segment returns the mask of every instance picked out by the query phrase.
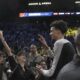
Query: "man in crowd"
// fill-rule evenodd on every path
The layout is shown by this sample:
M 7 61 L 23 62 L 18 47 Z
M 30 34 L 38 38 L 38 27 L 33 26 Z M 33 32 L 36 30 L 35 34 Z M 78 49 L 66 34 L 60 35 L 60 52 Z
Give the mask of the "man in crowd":
M 37 77 L 38 73 L 36 69 L 36 67 L 37 63 L 42 62 L 40 61 L 44 58 L 38 53 L 37 48 L 37 46 L 33 44 L 31 44 L 30 48 L 30 52 L 27 57 L 28 68 L 29 66 L 30 68 L 33 72 L 37 79 L 38 75 Z
M 62 67 L 66 64 L 71 61 L 75 52 L 75 51 L 72 45 L 68 40 L 64 39 L 65 34 L 67 30 L 68 29 L 67 24 L 66 22 L 62 20 L 60 20 L 52 22 L 51 26 L 50 33 L 51 38 L 55 40 L 56 42 L 54 44 L 54 54 L 53 52 L 54 57 L 52 65 L 50 69 L 48 70 L 43 69 L 41 66 L 37 66 L 37 68 L 40 72 L 41 73 L 45 76 L 48 77 L 52 77 L 52 79 L 56 79 L 57 76 Z M 42 35 L 38 35 L 40 36 L 39 40 L 43 45 L 46 49 L 50 51 L 50 48 L 47 43 L 45 39 Z
M 28 56 L 27 57 L 28 61 L 27 59 L 28 63 L 28 65 L 32 67 L 35 67 L 37 62 L 38 64 L 40 62 L 42 58 L 40 54 L 39 54 L 37 50 L 37 46 L 33 44 L 30 46 L 30 52 Z
M 6 52 L 8 56 L 8 58 L 12 72 L 12 77 L 11 75 L 10 80 L 35 80 L 35 77 L 32 72 L 28 67 L 26 63 L 26 57 L 24 51 L 20 51 L 17 53 L 16 60 L 15 59 L 13 53 L 12 53 L 10 48 L 6 42 L 3 36 L 3 32 L 1 30 L 0 33 L 0 39 L 2 43 L 3 44 L 5 49 L 6 49 Z
M 59 74 L 57 78 L 57 80 L 80 80 L 80 33 L 79 31 L 75 39 L 76 45 L 77 54 L 75 56 L 72 61 L 63 67 Z

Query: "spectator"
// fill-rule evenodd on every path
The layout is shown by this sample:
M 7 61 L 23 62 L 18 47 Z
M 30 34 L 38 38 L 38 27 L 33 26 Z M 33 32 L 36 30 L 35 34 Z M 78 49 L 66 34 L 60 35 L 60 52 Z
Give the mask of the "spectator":
M 3 32 L 1 30 L 0 33 L 0 38 L 5 48 L 8 55 L 8 59 L 10 64 L 11 69 L 13 72 L 11 77 L 10 80 L 34 80 L 35 78 L 31 70 L 27 68 L 29 67 L 27 66 L 25 60 L 26 62 L 26 58 L 24 52 L 22 51 L 19 52 L 16 58 L 17 58 L 17 62 L 16 62 L 14 57 L 11 51 L 11 50 L 5 40 L 3 36 Z
M 38 53 L 36 45 L 32 44 L 30 47 L 30 52 L 28 56 L 28 61 L 27 59 L 29 66 L 34 67 L 37 65 L 35 64 L 40 62 L 42 58 L 40 54 Z
M 36 45 L 32 44 L 30 47 L 30 52 L 28 56 L 27 55 L 27 59 L 28 65 L 35 75 L 36 76 L 37 75 L 36 66 L 37 62 L 38 63 L 43 59 L 41 55 L 38 54 L 40 53 L 38 53 Z

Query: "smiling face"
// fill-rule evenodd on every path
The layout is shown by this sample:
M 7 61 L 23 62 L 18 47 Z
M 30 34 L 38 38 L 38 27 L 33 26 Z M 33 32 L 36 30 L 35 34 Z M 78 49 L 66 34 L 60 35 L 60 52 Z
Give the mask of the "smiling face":
M 26 58 L 25 53 L 24 51 L 19 51 L 17 55 L 17 61 L 20 63 L 25 63 L 26 62 Z
M 50 32 L 51 39 L 52 39 L 56 40 L 61 33 L 60 30 L 56 29 L 54 28 L 56 27 L 51 27 Z
M 24 55 L 19 55 L 21 56 L 17 56 L 17 58 L 18 62 L 25 63 L 26 61 L 26 56 Z
M 56 40 L 62 38 L 60 37 L 64 37 L 65 32 L 66 34 L 67 28 L 68 30 L 67 23 L 65 21 L 61 20 L 55 20 L 57 21 L 53 21 L 50 26 L 51 26 L 50 33 L 52 39 Z

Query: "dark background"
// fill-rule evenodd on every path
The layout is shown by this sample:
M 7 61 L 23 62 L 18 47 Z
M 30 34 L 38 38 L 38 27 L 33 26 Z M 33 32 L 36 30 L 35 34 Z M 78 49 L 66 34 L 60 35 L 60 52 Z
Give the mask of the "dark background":
M 80 5 L 77 5 L 73 3 L 77 0 L 0 0 L 0 20 L 6 20 L 18 18 L 19 11 L 20 12 L 25 12 L 23 11 L 30 12 L 36 12 L 40 11 L 38 12 L 49 11 L 54 11 L 52 12 L 61 11 L 65 11 L 63 12 L 70 11 L 80 11 Z M 43 2 L 44 1 L 51 1 L 52 3 L 52 5 L 48 6 L 36 6 L 38 7 L 35 6 L 31 6 L 33 7 L 27 5 L 29 4 L 27 3 L 32 2 Z

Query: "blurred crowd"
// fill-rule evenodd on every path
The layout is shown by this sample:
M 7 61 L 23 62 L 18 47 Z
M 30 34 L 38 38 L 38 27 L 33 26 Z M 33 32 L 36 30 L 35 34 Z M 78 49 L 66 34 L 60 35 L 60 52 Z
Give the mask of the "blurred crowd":
M 64 65 L 71 61 L 71 60 L 75 59 L 75 55 L 73 58 L 73 55 L 77 53 L 77 50 L 79 54 L 79 49 L 76 50 L 75 38 L 78 34 L 77 33 L 78 29 L 76 29 L 75 34 L 76 35 L 66 35 L 72 30 L 70 29 L 69 29 L 65 36 L 65 32 L 66 32 L 65 22 L 61 20 L 62 21 L 56 21 L 52 23 L 51 28 L 51 30 L 49 30 L 50 28 L 47 24 L 36 24 L 30 23 L 30 24 L 12 23 L 0 23 L 0 58 L 0 80 L 71 80 L 73 79 L 67 79 L 64 77 L 63 79 L 63 73 L 61 72 L 60 71 Z M 63 51 L 60 54 L 62 55 L 58 57 L 55 55 L 57 54 L 61 51 L 57 52 L 61 47 L 61 44 L 59 44 L 63 42 L 65 45 L 66 46 L 62 45 L 63 48 L 61 50 Z M 80 54 L 78 55 L 77 56 L 79 61 Z M 59 43 L 58 39 L 61 39 L 61 42 Z M 65 73 L 64 70 L 62 70 L 65 74 L 66 70 L 65 68 Z M 78 80 L 80 79 L 78 76 L 79 79 L 74 79 L 74 80 Z M 62 38 L 65 37 L 66 39 L 66 40 Z M 50 73 L 47 72 L 48 69 Z M 55 26 L 55 29 L 52 28 Z M 54 37 L 54 40 L 51 39 Z M 52 75 L 54 76 L 56 77 L 52 77 Z M 55 70 L 55 72 L 54 73 L 54 68 Z M 61 28 L 64 27 L 64 29 Z M 66 60 L 63 59 L 65 58 Z M 53 66 L 54 65 L 55 65 L 57 66 Z M 57 25 L 57 29 L 56 27 Z M 51 34 L 51 38 L 50 36 Z M 76 41 L 77 44 L 77 40 Z M 57 75 L 59 74 L 59 76 Z M 52 33 L 53 32 L 55 33 Z M 79 36 L 80 38 L 80 35 Z M 77 39 L 77 36 L 76 38 Z M 56 70 L 55 68 L 56 67 Z M 50 74 L 50 77 L 49 75 Z M 66 77 L 66 74 L 65 75 Z M 57 77 L 58 76 L 58 79 Z
M 41 80 L 43 78 L 43 80 L 46 78 L 44 77 L 41 77 L 38 73 L 37 71 L 36 73 L 36 68 L 35 68 L 37 64 L 42 65 L 44 69 L 49 69 L 51 65 L 53 59 L 52 55 L 48 55 L 48 51 L 44 51 L 46 50 L 41 46 L 41 44 L 38 39 L 39 38 L 38 35 L 39 34 L 43 35 L 46 39 L 50 46 L 51 42 L 51 40 L 48 33 L 49 33 L 49 30 L 44 27 L 48 27 L 46 25 L 40 24 L 40 25 L 31 23 L 27 24 L 13 23 L 7 23 L 3 24 L 5 23 L 0 23 L 0 29 L 4 32 L 4 36 L 6 41 L 9 45 L 11 49 L 12 52 L 16 55 L 17 55 L 19 51 L 23 51 L 21 52 L 25 54 L 27 58 L 27 59 L 25 60 L 29 62 L 27 64 L 30 69 L 35 76 L 36 79 L 39 80 L 37 79 Z M 8 79 L 10 79 L 12 75 L 12 71 L 13 72 L 11 69 L 10 64 L 7 58 L 9 57 L 5 57 L 8 55 L 3 54 L 7 52 L 6 51 L 3 46 L 1 41 L 0 43 L 1 51 L 5 52 L 3 53 L 2 53 L 5 59 L 5 71 L 8 77 Z M 31 78 L 30 80 L 32 80 Z
M 27 50 L 27 46 L 28 47 L 32 44 L 36 44 L 39 48 L 40 45 L 38 41 L 38 34 L 39 34 L 43 35 L 46 39 L 49 45 L 53 44 L 51 42 L 51 40 L 49 36 L 49 26 L 45 24 L 41 24 L 40 22 L 40 24 L 26 23 L 21 23 L 23 24 L 19 23 L 14 23 L 16 22 L 12 23 L 8 22 L 10 23 L 1 23 L 0 25 L 0 29 L 4 31 L 4 35 L 6 40 L 11 47 L 11 48 L 15 49 L 16 48 L 21 49 L 26 47 Z

